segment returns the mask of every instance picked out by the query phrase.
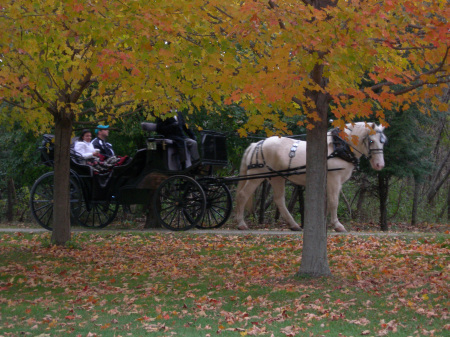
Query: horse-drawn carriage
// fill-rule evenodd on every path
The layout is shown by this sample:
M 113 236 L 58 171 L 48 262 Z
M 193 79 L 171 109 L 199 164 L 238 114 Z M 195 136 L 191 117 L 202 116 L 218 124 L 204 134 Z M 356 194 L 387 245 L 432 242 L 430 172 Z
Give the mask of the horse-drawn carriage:
M 236 221 L 239 229 L 248 229 L 244 219 L 244 207 L 252 194 L 261 182 L 268 178 L 273 188 L 274 200 L 282 216 L 292 230 L 301 230 L 286 208 L 284 198 L 286 179 L 298 185 L 306 185 L 306 142 L 284 137 L 271 137 L 250 145 L 243 154 L 239 177 L 218 178 L 212 175 L 213 166 L 227 166 L 226 140 L 223 134 L 212 131 L 204 131 L 201 136 L 201 161 L 193 165 L 182 166 L 177 158 L 177 153 L 171 140 L 162 138 L 148 138 L 147 148 L 139 150 L 131 160 L 124 165 L 115 167 L 105 175 L 93 173 L 92 167 L 80 163 L 75 155 L 71 156 L 70 191 L 71 216 L 73 221 L 85 227 L 98 228 L 106 227 L 115 217 L 120 204 L 148 204 L 152 201 L 155 215 L 161 225 L 172 230 L 186 230 L 194 227 L 203 228 L 216 228 L 222 226 L 231 215 L 232 197 L 226 184 L 238 182 L 236 197 Z M 329 219 L 336 231 L 346 231 L 337 216 L 338 199 L 342 184 L 349 179 L 361 156 L 368 158 L 373 169 L 380 170 L 384 167 L 383 147 L 387 139 L 383 133 L 384 127 L 371 123 L 360 122 L 353 124 L 347 124 L 344 130 L 334 129 L 328 133 L 327 191 Z M 31 212 L 39 224 L 45 228 L 52 230 L 53 192 L 53 172 L 49 172 L 40 177 L 31 189 Z M 52 153 L 50 147 L 50 140 L 46 137 L 40 149 L 44 163 L 52 163 Z M 143 123 L 144 130 L 156 130 L 151 123 Z M 348 134 L 343 139 L 338 135 L 342 132 Z M 200 169 L 208 166 L 209 170 Z
M 70 193 L 71 223 L 90 228 L 103 228 L 112 222 L 116 216 L 120 205 L 142 204 L 147 205 L 152 204 L 155 217 L 161 225 L 172 230 L 187 230 L 194 227 L 207 229 L 220 227 L 226 222 L 230 215 L 232 207 L 232 197 L 227 186 L 212 176 L 214 166 L 227 166 L 226 139 L 224 134 L 212 131 L 202 131 L 201 136 L 201 160 L 193 165 L 188 161 L 183 165 L 180 161 L 172 140 L 156 136 L 147 139 L 147 148 L 141 149 L 125 164 L 113 167 L 109 172 L 96 172 L 91 165 L 87 165 L 77 153 L 71 152 Z M 31 190 L 30 203 L 32 215 L 41 226 L 49 230 L 53 229 L 53 200 L 54 172 L 47 172 L 36 180 Z M 39 150 L 44 165 L 53 166 L 53 135 L 45 135 Z M 142 123 L 145 130 L 153 130 L 151 123 Z

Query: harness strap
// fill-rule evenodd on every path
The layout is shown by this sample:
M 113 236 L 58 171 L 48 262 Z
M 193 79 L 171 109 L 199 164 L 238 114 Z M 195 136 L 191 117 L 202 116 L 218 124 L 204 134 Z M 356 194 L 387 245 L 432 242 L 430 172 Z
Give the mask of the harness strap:
M 289 155 L 289 160 L 288 169 L 290 169 L 292 161 L 296 154 L 297 149 L 300 143 L 300 140 L 298 140 L 294 142 L 290 150 Z
M 260 140 L 256 145 L 252 153 L 251 160 L 251 164 L 249 164 L 247 168 L 250 169 L 258 168 L 262 168 L 266 165 L 263 152 L 262 149 L 263 144 L 265 140 Z M 258 159 L 259 153 L 260 151 L 261 153 L 262 163 L 259 163 L 259 157 Z M 254 163 L 253 158 L 255 158 L 255 162 Z

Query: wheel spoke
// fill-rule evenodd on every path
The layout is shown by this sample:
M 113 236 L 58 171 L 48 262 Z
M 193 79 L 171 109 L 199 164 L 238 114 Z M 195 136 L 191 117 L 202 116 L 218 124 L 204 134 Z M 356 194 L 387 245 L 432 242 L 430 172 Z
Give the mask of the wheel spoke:
M 186 230 L 192 228 L 203 216 L 205 209 L 206 202 L 204 193 L 200 185 L 192 178 L 185 176 L 172 176 L 161 183 L 155 194 L 154 203 L 154 207 L 155 215 L 158 219 L 161 225 L 172 230 Z
M 231 213 L 232 207 L 232 201 L 231 194 L 226 186 L 226 185 L 218 183 L 213 179 L 207 178 L 199 182 L 203 185 L 206 193 L 207 203 L 206 211 L 203 220 L 197 227 L 205 229 L 217 228 L 223 225 L 228 219 Z
M 114 202 L 104 201 L 94 201 L 86 202 L 86 200 L 82 200 L 80 207 L 80 211 L 78 217 L 78 221 L 82 226 L 90 228 L 102 228 L 106 226 L 113 221 L 117 213 L 118 209 L 118 204 Z

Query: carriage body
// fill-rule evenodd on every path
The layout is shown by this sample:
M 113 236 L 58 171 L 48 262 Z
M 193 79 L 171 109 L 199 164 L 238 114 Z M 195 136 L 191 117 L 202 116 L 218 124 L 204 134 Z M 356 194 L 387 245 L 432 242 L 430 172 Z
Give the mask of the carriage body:
M 119 205 L 148 204 L 152 203 L 156 218 L 162 225 L 173 230 L 185 230 L 196 226 L 200 228 L 215 228 L 221 226 L 228 218 L 231 212 L 231 195 L 227 187 L 212 177 L 213 166 L 227 166 L 226 139 L 224 134 L 212 131 L 201 132 L 201 162 L 184 168 L 177 158 L 177 153 L 171 140 L 156 136 L 148 139 L 146 148 L 138 150 L 130 160 L 122 165 L 113 167 L 111 171 L 106 173 L 95 172 L 91 166 L 84 163 L 76 153 L 71 153 L 70 187 L 71 221 L 89 228 L 103 228 L 114 220 L 118 211 Z M 53 196 L 53 172 L 48 172 L 36 180 L 31 192 L 30 204 L 33 216 L 42 227 L 52 230 Z M 53 135 L 45 135 L 39 149 L 42 163 L 48 166 L 53 166 Z M 173 195 L 178 195 L 178 200 L 173 199 Z M 178 214 L 178 218 L 173 216 L 174 213 Z

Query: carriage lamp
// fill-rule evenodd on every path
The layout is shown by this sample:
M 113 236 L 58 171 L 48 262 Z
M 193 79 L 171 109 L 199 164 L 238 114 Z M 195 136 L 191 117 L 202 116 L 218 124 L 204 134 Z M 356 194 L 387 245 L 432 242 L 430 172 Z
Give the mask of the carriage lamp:
M 157 148 L 156 142 L 154 138 L 150 138 L 148 139 L 147 140 L 147 150 L 156 150 Z

